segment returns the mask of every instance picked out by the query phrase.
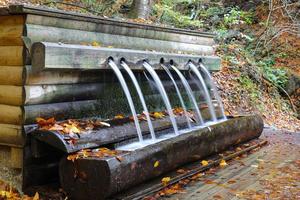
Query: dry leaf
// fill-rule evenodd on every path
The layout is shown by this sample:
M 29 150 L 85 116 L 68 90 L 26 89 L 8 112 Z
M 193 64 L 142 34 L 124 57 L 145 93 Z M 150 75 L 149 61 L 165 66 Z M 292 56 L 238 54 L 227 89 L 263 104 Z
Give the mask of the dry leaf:
M 163 177 L 161 181 L 163 185 L 166 185 L 170 182 L 171 178 L 169 177 L 164 177 L 164 179 Z
M 219 165 L 221 166 L 219 167 L 223 167 L 227 166 L 227 164 L 225 160 L 221 160 Z
M 208 161 L 204 160 L 201 161 L 202 166 L 207 166 L 208 165 Z

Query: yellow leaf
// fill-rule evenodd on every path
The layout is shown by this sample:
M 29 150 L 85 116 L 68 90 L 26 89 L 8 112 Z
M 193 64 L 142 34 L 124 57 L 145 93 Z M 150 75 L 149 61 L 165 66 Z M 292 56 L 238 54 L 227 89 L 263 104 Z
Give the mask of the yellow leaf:
M 40 198 L 39 199 L 39 194 L 40 193 L 36 192 L 33 198 L 33 200 L 39 200 Z
M 208 161 L 204 160 L 201 161 L 202 166 L 207 166 L 208 165 Z
M 163 177 L 161 181 L 163 185 L 166 185 L 170 182 L 171 178 L 169 177 L 164 177 L 164 179 Z
M 164 114 L 160 112 L 154 112 L 154 115 L 153 113 L 154 118 L 158 118 L 156 119 L 160 118 L 163 118 L 164 116 Z
M 225 160 L 221 160 L 219 165 L 222 167 L 225 167 L 227 164 Z
M 100 47 L 101 46 L 98 42 L 94 41 L 93 43 L 92 41 L 92 46 L 96 47 Z
M 118 119 L 124 119 L 126 117 L 124 115 L 120 114 L 117 115 L 113 118 Z
M 158 167 L 159 165 L 159 161 L 156 161 L 154 164 L 154 168 Z

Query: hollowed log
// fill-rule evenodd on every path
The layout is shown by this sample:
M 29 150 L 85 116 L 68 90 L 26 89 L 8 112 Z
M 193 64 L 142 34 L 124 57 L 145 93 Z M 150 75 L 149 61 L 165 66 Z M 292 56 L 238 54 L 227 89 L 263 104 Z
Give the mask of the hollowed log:
M 107 158 L 82 158 L 78 159 L 73 162 L 63 158 L 60 163 L 60 178 L 63 189 L 67 192 L 71 199 L 104 199 L 112 195 L 122 191 L 140 183 L 174 169 L 186 163 L 191 162 L 215 153 L 222 151 L 231 146 L 260 136 L 263 129 L 263 119 L 259 116 L 255 115 L 253 116 L 237 117 L 211 126 L 208 128 L 204 128 L 177 136 L 130 152 L 127 152 L 119 156 L 121 160 L 115 157 Z M 154 167 L 155 161 L 159 161 L 159 167 Z

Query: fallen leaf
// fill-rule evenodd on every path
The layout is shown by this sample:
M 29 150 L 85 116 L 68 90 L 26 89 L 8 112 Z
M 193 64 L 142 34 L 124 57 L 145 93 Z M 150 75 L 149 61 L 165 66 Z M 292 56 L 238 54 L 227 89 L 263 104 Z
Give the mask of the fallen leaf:
M 158 167 L 160 163 L 158 162 L 160 161 L 156 161 L 154 164 L 154 168 Z
M 157 119 L 163 118 L 164 116 L 164 114 L 160 112 L 154 112 L 153 117 Z
M 98 42 L 94 41 L 94 43 L 93 41 L 91 45 L 95 47 L 100 47 L 101 46 Z
M 170 182 L 171 178 L 169 177 L 164 177 L 164 179 L 163 177 L 161 181 L 163 185 L 166 185 Z
M 39 200 L 40 199 L 39 194 L 40 193 L 36 192 L 33 198 L 33 200 Z
M 219 167 L 223 167 L 227 166 L 227 164 L 225 160 L 221 160 L 219 165 L 221 166 Z
M 207 166 L 208 165 L 208 161 L 204 160 L 201 161 L 202 166 Z

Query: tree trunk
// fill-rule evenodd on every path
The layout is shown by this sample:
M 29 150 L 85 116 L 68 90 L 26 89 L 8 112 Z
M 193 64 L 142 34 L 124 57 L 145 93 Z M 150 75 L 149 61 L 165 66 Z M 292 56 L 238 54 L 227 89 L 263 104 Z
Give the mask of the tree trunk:
M 153 0 L 135 0 L 133 1 L 132 12 L 132 18 L 137 18 L 148 19 L 150 15 L 152 6 Z

